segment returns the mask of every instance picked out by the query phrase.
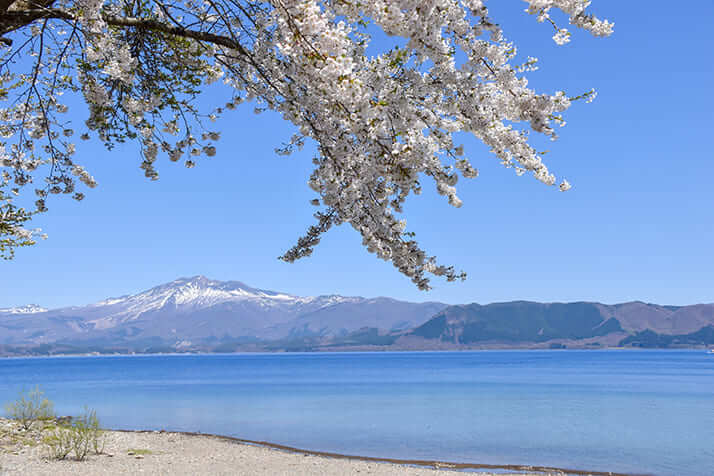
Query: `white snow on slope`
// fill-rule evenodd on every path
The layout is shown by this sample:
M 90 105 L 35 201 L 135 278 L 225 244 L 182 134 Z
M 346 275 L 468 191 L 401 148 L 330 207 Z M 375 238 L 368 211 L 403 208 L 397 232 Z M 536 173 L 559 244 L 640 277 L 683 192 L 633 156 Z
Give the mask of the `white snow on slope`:
M 48 310 L 35 304 L 30 304 L 28 305 L 19 307 L 9 308 L 0 309 L 0 314 L 31 314 L 45 312 Z
M 344 302 L 357 302 L 363 298 L 335 296 L 302 297 L 253 288 L 235 280 L 226 282 L 211 280 L 202 276 L 195 276 L 191 278 L 181 278 L 134 295 L 104 300 L 87 307 L 101 312 L 102 316 L 91 321 L 98 330 L 112 327 L 120 323 L 137 319 L 144 313 L 163 309 L 180 311 L 204 308 L 222 304 L 241 303 L 248 303 L 264 308 L 272 308 L 288 311 L 292 308 L 309 307 L 314 310 Z

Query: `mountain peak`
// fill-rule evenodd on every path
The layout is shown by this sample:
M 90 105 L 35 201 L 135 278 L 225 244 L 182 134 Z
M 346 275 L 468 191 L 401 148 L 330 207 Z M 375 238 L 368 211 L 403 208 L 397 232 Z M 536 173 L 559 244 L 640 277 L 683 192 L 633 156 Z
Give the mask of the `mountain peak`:
M 179 288 L 192 287 L 202 289 L 217 289 L 226 290 L 231 289 L 235 290 L 258 291 L 258 290 L 239 281 L 224 281 L 214 280 L 202 275 L 196 275 L 191 277 L 182 277 L 164 285 L 157 287 L 162 288 L 166 287 Z
M 126 314 L 134 316 L 153 309 L 166 308 L 176 309 L 183 306 L 188 306 L 192 308 L 210 306 L 228 302 L 235 303 L 239 301 L 252 300 L 261 301 L 264 305 L 303 301 L 305 298 L 254 288 L 238 281 L 218 281 L 199 275 L 190 277 L 182 277 L 175 280 L 152 288 L 146 291 L 118 300 L 111 300 L 112 304 L 124 301 L 123 307 L 130 309 Z M 101 304 L 109 304 L 109 302 L 102 302 Z
M 214 282 L 205 276 L 201 275 L 197 275 L 189 277 L 181 277 L 167 284 L 183 285 L 190 284 L 203 285 L 207 285 Z

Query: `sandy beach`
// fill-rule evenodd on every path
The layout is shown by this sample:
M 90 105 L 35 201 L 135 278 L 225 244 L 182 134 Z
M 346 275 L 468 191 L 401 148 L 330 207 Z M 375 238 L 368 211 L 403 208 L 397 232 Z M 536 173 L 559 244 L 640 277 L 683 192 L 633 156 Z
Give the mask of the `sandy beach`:
M 37 428 L 25 431 L 14 421 L 0 419 L 0 475 L 46 475 L 50 476 L 77 475 L 259 475 L 349 475 L 356 474 L 383 475 L 452 476 L 464 466 L 431 462 L 429 467 L 401 462 L 322 454 L 283 447 L 252 444 L 241 440 L 219 436 L 155 431 L 105 431 L 105 447 L 101 454 L 90 454 L 85 461 L 64 460 L 60 461 L 47 458 L 47 447 L 42 443 L 43 431 Z M 562 475 L 566 473 L 555 470 L 526 471 L 522 468 L 517 474 L 544 475 Z M 494 472 L 476 472 L 468 473 L 483 476 L 495 476 Z

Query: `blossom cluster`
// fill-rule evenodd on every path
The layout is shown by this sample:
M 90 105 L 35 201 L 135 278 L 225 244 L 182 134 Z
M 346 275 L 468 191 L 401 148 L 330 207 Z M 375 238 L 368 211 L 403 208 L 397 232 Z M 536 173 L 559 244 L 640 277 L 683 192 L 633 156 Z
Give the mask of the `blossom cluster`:
M 556 43 L 561 45 L 569 42 L 571 34 L 567 29 L 558 27 L 551 17 L 549 13 L 551 9 L 555 8 L 560 10 L 569 16 L 569 22 L 579 28 L 585 29 L 597 37 L 603 37 L 608 36 L 613 33 L 614 24 L 606 20 L 602 20 L 585 11 L 591 2 L 582 0 L 524 0 L 529 4 L 526 12 L 536 15 L 539 22 L 548 21 L 552 23 L 556 31 L 553 38 Z
M 474 178 L 479 173 L 455 139 L 456 132 L 468 132 L 486 144 L 503 165 L 566 192 L 571 186 L 565 179 L 558 183 L 528 139 L 529 130 L 556 139 L 555 124 L 564 125 L 562 114 L 576 98 L 593 99 L 594 91 L 571 99 L 562 91 L 546 95 L 529 88 L 525 73 L 534 69 L 535 58 L 517 66 L 515 47 L 491 18 L 484 0 L 240 0 L 158 2 L 151 8 L 108 0 L 66 0 L 55 8 L 55 16 L 45 14 L 12 34 L 29 38 L 22 46 L 35 54 L 31 74 L 14 72 L 23 65 L 8 51 L 0 72 L 0 85 L 11 85 L 18 102 L 0 112 L 0 133 L 13 144 L 0 165 L 11 170 L 18 189 L 32 182 L 38 168 L 44 167 L 46 187 L 37 189 L 36 211 L 44 211 L 49 193 L 74 193 L 74 178 L 91 187 L 95 180 L 74 160 L 75 145 L 66 140 L 74 131 L 58 117 L 67 109 L 59 100 L 63 92 L 81 93 L 90 110 L 83 139 L 95 135 L 109 146 L 128 139 L 138 140 L 142 148 L 141 168 L 149 179 L 159 178 L 155 165 L 160 152 L 193 168 L 198 156 L 213 157 L 220 134 L 205 125 L 247 100 L 256 105 L 255 112 L 272 108 L 296 126 L 296 133 L 279 152 L 287 155 L 310 139 L 316 144 L 315 167 L 308 184 L 316 192 L 317 222 L 282 258 L 288 262 L 311 254 L 323 234 L 334 225 L 349 223 L 362 237 L 365 248 L 392 264 L 422 289 L 430 289 L 429 273 L 452 280 L 466 277 L 422 250 L 400 217 L 407 196 L 421 193 L 424 176 L 433 180 L 437 192 L 456 208 L 462 205 L 455 186 L 459 177 Z M 550 12 L 557 8 L 568 16 L 570 23 L 599 37 L 611 34 L 613 25 L 586 12 L 587 0 L 527 0 L 526 12 L 554 25 L 557 44 L 570 40 L 570 33 L 551 20 Z M 197 101 L 203 86 L 221 79 L 228 88 L 229 100 L 205 113 Z M 406 44 L 368 56 L 370 22 L 389 35 L 402 37 Z

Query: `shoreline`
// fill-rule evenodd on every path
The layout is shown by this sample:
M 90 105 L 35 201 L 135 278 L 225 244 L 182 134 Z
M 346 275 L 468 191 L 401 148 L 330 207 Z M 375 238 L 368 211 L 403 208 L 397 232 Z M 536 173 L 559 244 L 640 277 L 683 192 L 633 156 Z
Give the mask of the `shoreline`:
M 178 434 L 193 437 L 203 437 L 240 444 L 262 447 L 294 454 L 301 454 L 328 458 L 412 466 L 434 469 L 463 470 L 473 469 L 478 470 L 495 470 L 515 472 L 520 475 L 525 471 L 533 471 L 546 474 L 555 473 L 559 475 L 614 476 L 650 476 L 643 473 L 623 473 L 604 471 L 595 471 L 563 468 L 550 466 L 520 465 L 501 465 L 481 463 L 465 463 L 434 460 L 402 459 L 396 458 L 353 455 L 316 450 L 311 450 L 265 441 L 245 439 L 231 436 L 208 433 L 177 431 L 151 430 L 106 430 L 124 433 L 153 434 L 159 433 Z
M 85 461 L 49 459 L 43 439 L 54 424 L 46 427 L 45 423 L 24 431 L 18 422 L 0 418 L 0 475 L 75 476 L 120 475 L 133 474 L 178 475 L 311 476 L 364 473 L 377 476 L 453 476 L 460 471 L 480 476 L 501 476 L 505 474 L 518 474 L 522 476 L 582 476 L 639 476 L 634 474 L 527 465 L 503 465 L 365 456 L 306 449 L 264 441 L 244 439 L 230 436 L 195 432 L 179 432 L 159 430 L 104 430 L 102 449 L 97 453 L 91 452 Z
M 378 354 L 401 353 L 456 353 L 499 352 L 573 352 L 638 352 L 656 351 L 671 352 L 680 352 L 684 351 L 699 352 L 703 350 L 708 354 L 709 346 L 691 346 L 693 347 L 669 348 L 616 347 L 549 349 L 551 348 L 508 347 L 453 349 L 401 349 L 379 350 L 327 350 L 305 351 L 251 351 L 229 352 L 177 352 L 155 353 L 74 353 L 66 354 L 62 353 L 46 355 L 40 354 L 17 355 L 13 354 L 0 354 L 0 359 L 25 359 L 107 357 L 163 357 L 202 356 L 281 355 L 309 355 L 332 354 Z

